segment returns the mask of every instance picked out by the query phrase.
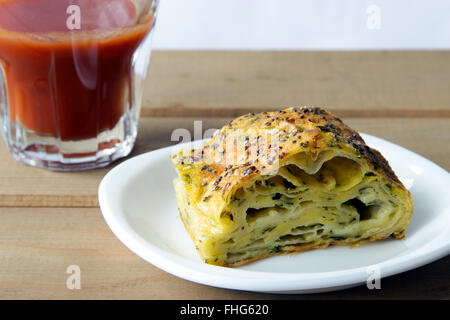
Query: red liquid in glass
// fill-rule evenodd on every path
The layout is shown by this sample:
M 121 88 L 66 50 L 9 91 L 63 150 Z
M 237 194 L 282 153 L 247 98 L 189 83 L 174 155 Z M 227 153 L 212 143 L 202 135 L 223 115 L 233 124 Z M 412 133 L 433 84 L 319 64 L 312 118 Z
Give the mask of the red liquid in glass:
M 147 21 L 136 26 L 136 10 L 133 3 L 128 0 L 9 0 L 0 3 L 0 62 L 5 72 L 11 122 L 19 122 L 28 129 L 42 135 L 58 137 L 64 140 L 79 140 L 96 137 L 100 132 L 113 128 L 130 106 L 130 96 L 132 55 L 150 30 L 152 23 L 152 16 Z M 68 17 L 67 8 L 71 5 L 78 5 L 80 9 L 81 29 L 69 30 L 67 24 Z

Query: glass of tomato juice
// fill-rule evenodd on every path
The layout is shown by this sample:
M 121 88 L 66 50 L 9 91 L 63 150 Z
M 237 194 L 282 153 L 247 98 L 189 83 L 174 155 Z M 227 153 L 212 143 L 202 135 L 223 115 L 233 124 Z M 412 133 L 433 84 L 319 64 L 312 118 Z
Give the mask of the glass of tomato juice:
M 0 109 L 1 129 L 13 158 L 31 165 L 59 171 L 86 170 L 105 166 L 117 159 L 129 154 L 135 142 L 142 97 L 142 89 L 150 56 L 150 39 L 155 21 L 158 0 L 0 0 Z

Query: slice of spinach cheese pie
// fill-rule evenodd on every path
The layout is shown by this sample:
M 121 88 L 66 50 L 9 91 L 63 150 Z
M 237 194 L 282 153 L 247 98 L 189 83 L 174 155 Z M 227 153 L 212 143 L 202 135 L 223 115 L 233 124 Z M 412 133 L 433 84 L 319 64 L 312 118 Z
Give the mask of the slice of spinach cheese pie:
M 179 176 L 174 182 L 180 215 L 200 255 L 206 263 L 225 266 L 234 266 L 277 254 L 298 252 L 314 248 L 324 248 L 330 245 L 356 245 L 366 241 L 372 241 L 392 237 L 398 239 L 403 237 L 413 211 L 413 204 L 411 196 L 379 152 L 367 146 L 361 136 L 330 113 L 320 108 L 304 107 L 241 116 L 225 126 L 200 148 L 178 152 L 171 157 Z

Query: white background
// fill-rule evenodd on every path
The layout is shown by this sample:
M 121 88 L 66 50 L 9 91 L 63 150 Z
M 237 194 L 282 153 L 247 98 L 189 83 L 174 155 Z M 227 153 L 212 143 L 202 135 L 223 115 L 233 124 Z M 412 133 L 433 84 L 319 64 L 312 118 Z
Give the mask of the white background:
M 153 49 L 271 50 L 326 49 L 342 50 L 355 49 L 450 49 L 450 0 L 382 0 L 376 1 L 354 0 L 180 0 L 161 0 L 153 41 Z M 371 14 L 366 11 L 371 6 L 379 7 L 379 29 L 370 29 L 367 24 Z

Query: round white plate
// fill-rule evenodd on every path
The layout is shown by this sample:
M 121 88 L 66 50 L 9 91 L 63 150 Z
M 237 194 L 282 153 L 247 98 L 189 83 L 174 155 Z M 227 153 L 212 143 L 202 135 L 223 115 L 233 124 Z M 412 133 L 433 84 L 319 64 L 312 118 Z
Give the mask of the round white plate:
M 320 292 L 341 289 L 366 283 L 369 278 L 379 274 L 384 277 L 413 269 L 448 255 L 450 251 L 450 174 L 432 162 L 408 150 L 379 138 L 367 135 L 362 135 L 368 145 L 380 151 L 387 159 L 405 186 L 412 192 L 415 212 L 403 240 L 385 240 L 361 245 L 353 249 L 341 246 L 309 251 L 294 255 L 276 256 L 235 268 L 220 267 L 206 264 L 201 261 L 188 234 L 179 218 L 172 180 L 176 177 L 176 173 L 168 157 L 173 151 L 193 146 L 181 144 L 140 155 L 124 162 L 113 169 L 104 177 L 99 188 L 99 201 L 105 220 L 115 235 L 131 250 L 143 259 L 173 275 L 202 284 L 224 288 L 263 292 L 294 293 Z M 194 147 L 203 142 L 197 141 Z

